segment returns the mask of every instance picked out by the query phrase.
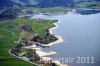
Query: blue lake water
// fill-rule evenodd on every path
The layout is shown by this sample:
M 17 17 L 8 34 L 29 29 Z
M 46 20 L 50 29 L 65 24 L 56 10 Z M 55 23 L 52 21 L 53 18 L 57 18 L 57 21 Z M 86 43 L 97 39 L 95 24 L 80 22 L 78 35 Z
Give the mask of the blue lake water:
M 59 26 L 57 29 L 53 30 L 53 33 L 58 35 L 62 37 L 64 41 L 63 43 L 58 43 L 60 44 L 53 45 L 47 48 L 43 49 L 45 51 L 53 51 L 57 52 L 57 54 L 50 57 L 55 58 L 67 58 L 71 57 L 74 58 L 73 62 L 71 63 L 66 63 L 70 65 L 68 66 L 100 66 L 100 13 L 97 14 L 86 15 L 74 14 L 69 14 L 61 15 L 53 16 L 50 18 L 56 19 L 60 20 L 59 21 L 58 27 Z M 95 58 L 93 60 L 94 63 L 81 63 L 81 60 L 80 63 L 77 63 L 78 59 L 77 57 L 86 57 L 84 58 L 88 57 L 90 62 L 91 62 L 91 57 Z M 84 60 L 87 61 L 87 59 Z

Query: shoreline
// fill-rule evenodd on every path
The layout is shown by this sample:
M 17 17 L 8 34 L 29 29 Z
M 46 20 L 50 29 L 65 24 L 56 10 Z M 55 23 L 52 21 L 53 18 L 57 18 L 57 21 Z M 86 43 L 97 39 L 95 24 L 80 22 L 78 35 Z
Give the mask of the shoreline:
M 51 51 L 45 52 L 42 50 L 40 49 L 42 48 L 36 48 L 36 46 L 34 44 L 32 48 L 32 46 L 26 47 L 25 48 L 37 49 L 36 50 L 36 54 L 45 61 L 48 61 L 53 60 L 53 62 L 60 66 L 69 66 L 66 64 L 64 64 L 59 61 L 54 61 L 53 58 L 49 57 L 51 55 L 57 54 L 57 52 Z M 55 22 L 57 23 L 52 23 L 56 26 L 49 29 L 50 34 L 52 34 L 56 35 L 54 36 L 58 38 L 59 39 L 46 45 L 39 43 L 41 46 L 51 46 L 55 44 L 57 44 L 63 42 L 63 41 L 62 37 L 59 36 L 54 34 L 54 32 L 53 34 L 53 30 L 58 28 L 58 23 L 60 22 Z M 36 41 L 35 43 L 37 43 Z
M 52 23 L 56 26 L 54 27 L 49 29 L 50 34 L 53 34 L 59 39 L 55 41 L 48 44 L 55 44 L 60 43 L 64 41 L 62 37 L 54 34 L 53 31 L 53 30 L 58 28 L 58 26 L 59 22 L 55 22 L 57 23 Z
M 48 61 L 53 60 L 53 62 L 60 66 L 69 66 L 66 64 L 64 64 L 59 61 L 54 61 L 53 58 L 49 57 L 51 55 L 56 54 L 58 53 L 53 51 L 49 53 L 48 51 L 48 53 L 41 50 L 40 51 L 36 50 L 37 55 L 45 61 Z M 56 38 L 57 37 L 59 39 L 46 45 L 41 44 L 43 45 L 41 46 L 52 46 L 52 45 L 60 43 L 64 41 L 61 36 L 55 35 L 53 32 L 53 30 L 58 28 L 58 23 L 60 22 L 55 22 L 57 23 L 52 23 L 56 26 L 49 29 L 50 34 L 54 34 Z M 42 54 L 42 55 L 41 56 L 41 54 Z
M 66 64 L 64 64 L 59 61 L 54 61 L 53 58 L 49 57 L 50 55 L 57 54 L 57 52 L 52 51 L 44 52 L 41 48 L 37 48 L 35 44 L 34 44 L 30 46 L 22 47 L 22 48 L 35 49 L 36 50 L 36 54 L 45 61 L 48 61 L 53 60 L 53 62 L 60 66 L 69 66 Z M 58 36 L 54 34 L 56 38 L 57 36 L 58 40 L 48 43 L 50 44 L 45 45 L 41 44 L 41 46 L 53 46 L 51 45 L 57 44 L 63 42 L 63 41 L 62 37 Z M 30 58 L 24 57 L 26 56 L 20 57 L 19 57 L 15 55 L 10 52 L 11 50 L 10 48 L 9 53 L 9 54 L 17 57 L 18 58 L 22 59 L 23 60 L 31 63 L 39 66 L 39 64 L 34 63 L 28 60 Z M 58 23 L 60 22 L 55 22 L 57 23 L 52 23 L 56 26 L 54 27 L 53 27 L 49 29 L 48 29 L 51 35 L 52 33 L 53 35 L 53 30 L 58 28 Z M 40 58 L 40 60 L 41 60 L 41 59 Z
M 52 45 L 64 42 L 63 38 L 60 36 L 54 34 L 54 33 L 53 32 L 53 30 L 58 28 L 58 23 L 60 22 L 55 22 L 57 23 L 52 23 L 56 26 L 49 29 L 50 34 L 52 34 L 56 35 L 55 36 L 56 38 L 57 36 L 58 40 L 51 42 L 48 44 L 47 45 L 41 44 L 41 46 L 52 46 Z

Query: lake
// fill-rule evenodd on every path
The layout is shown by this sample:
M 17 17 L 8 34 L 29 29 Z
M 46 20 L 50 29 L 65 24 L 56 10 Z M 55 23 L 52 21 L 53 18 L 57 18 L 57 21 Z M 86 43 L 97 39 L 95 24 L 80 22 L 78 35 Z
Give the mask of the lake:
M 85 15 L 77 14 L 69 14 L 59 15 L 48 17 L 51 19 L 58 19 L 59 21 L 58 28 L 54 30 L 53 29 L 53 33 L 58 35 L 62 37 L 64 41 L 63 43 L 58 43 L 60 44 L 53 45 L 49 47 L 44 49 L 43 47 L 44 52 L 45 51 L 53 51 L 57 52 L 57 54 L 50 56 L 53 58 L 58 58 L 56 59 L 62 58 L 66 58 L 66 59 L 71 57 L 71 58 L 75 59 L 71 62 L 66 62 L 68 61 L 64 62 L 66 61 L 63 62 L 67 64 L 70 66 L 100 66 L 100 50 L 99 52 L 100 46 L 100 28 L 99 30 L 100 26 L 100 13 L 96 14 Z M 71 59 L 67 60 L 70 61 L 70 60 Z

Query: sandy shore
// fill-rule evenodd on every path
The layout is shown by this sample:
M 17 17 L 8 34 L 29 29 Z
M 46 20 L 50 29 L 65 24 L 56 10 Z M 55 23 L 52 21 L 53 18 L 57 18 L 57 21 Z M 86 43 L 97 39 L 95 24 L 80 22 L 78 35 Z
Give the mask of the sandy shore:
M 33 48 L 37 46 L 33 44 L 32 46 L 22 47 L 25 48 Z
M 53 51 L 46 52 L 40 51 L 36 51 L 36 52 L 40 57 L 44 57 L 49 56 L 57 53 Z
M 69 66 L 65 64 L 64 64 L 59 61 L 55 60 L 52 60 L 54 59 L 48 56 L 52 55 L 57 53 L 53 51 L 48 52 L 38 51 L 36 51 L 37 55 L 41 57 L 39 58 L 43 59 L 41 60 L 46 62 L 51 60 L 55 63 L 60 66 Z
M 63 40 L 61 36 L 55 35 L 58 39 L 59 40 L 49 43 L 50 46 L 54 44 L 57 44 L 63 42 Z M 58 23 L 60 22 L 55 22 L 57 23 L 52 23 L 56 26 L 54 27 L 49 29 L 49 31 L 52 35 L 53 34 L 53 30 L 58 28 Z

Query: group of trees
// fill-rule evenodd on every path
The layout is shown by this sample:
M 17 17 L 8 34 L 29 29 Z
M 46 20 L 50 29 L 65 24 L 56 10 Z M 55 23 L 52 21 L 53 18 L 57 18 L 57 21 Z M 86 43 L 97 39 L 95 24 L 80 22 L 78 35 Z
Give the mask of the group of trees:
M 35 34 L 31 40 L 39 43 L 45 44 L 49 44 L 49 43 L 57 40 L 58 39 L 57 36 L 56 38 L 54 34 L 50 34 L 49 31 L 50 30 L 46 30 L 45 34 L 41 36 L 37 34 L 36 36 Z
M 11 53 L 17 56 L 19 56 L 20 52 L 21 54 L 21 48 L 23 47 L 30 46 L 34 43 L 31 42 L 22 40 L 20 43 L 16 43 L 16 45 L 12 48 L 11 49 Z
M 18 56 L 20 56 L 18 55 L 22 52 L 20 50 L 22 46 L 21 44 L 17 44 L 16 46 L 12 48 L 10 52 L 15 55 Z
M 24 25 L 23 24 L 21 28 L 26 31 L 31 32 L 32 30 L 32 29 L 29 25 L 25 24 Z
M 31 49 L 28 49 L 24 55 L 22 55 L 30 59 L 29 60 L 29 61 L 34 62 L 35 62 L 39 63 L 40 59 L 40 57 L 36 54 L 36 50 L 34 49 L 35 50 Z

